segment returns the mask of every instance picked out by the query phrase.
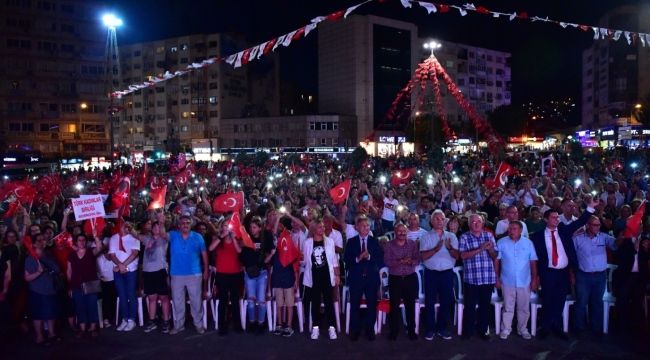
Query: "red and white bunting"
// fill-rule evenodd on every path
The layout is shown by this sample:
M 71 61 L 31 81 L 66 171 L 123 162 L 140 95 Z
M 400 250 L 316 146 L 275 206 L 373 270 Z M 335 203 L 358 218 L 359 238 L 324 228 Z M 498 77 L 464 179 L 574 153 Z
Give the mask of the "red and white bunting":
M 332 13 L 327 16 L 319 16 L 311 20 L 309 24 L 276 38 L 267 41 L 234 54 L 229 55 L 222 58 L 212 58 L 201 61 L 203 62 L 190 64 L 184 69 L 173 72 L 167 71 L 159 76 L 153 77 L 141 83 L 130 85 L 124 90 L 113 91 L 110 95 L 113 98 L 120 98 L 132 93 L 149 87 L 154 86 L 158 83 L 172 79 L 189 73 L 195 70 L 207 67 L 215 63 L 223 61 L 236 69 L 254 60 L 258 59 L 281 46 L 288 47 L 294 42 L 307 35 L 315 29 L 319 23 L 326 20 L 335 21 L 347 16 L 361 6 L 374 0 L 367 0 L 363 2 L 347 8 L 345 11 L 341 10 Z

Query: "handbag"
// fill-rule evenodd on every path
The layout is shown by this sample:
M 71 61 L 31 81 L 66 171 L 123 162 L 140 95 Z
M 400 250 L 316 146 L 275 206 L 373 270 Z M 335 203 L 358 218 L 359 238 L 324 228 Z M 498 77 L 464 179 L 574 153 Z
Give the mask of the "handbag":
M 245 267 L 246 274 L 247 274 L 249 278 L 255 278 L 259 276 L 261 272 L 261 270 L 259 266 L 257 265 L 251 265 L 253 266 L 249 266 Z
M 101 291 L 101 284 L 100 280 L 93 280 L 91 281 L 87 281 L 82 283 L 81 286 L 82 291 L 84 295 L 95 294 L 100 293 Z

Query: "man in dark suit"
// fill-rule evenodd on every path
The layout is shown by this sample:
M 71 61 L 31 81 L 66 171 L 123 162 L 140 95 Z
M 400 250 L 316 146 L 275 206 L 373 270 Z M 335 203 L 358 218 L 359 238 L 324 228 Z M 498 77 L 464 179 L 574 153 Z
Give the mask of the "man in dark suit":
M 616 300 L 616 310 L 618 321 L 619 330 L 630 332 L 643 330 L 643 303 L 648 276 L 648 266 L 650 259 L 650 223 L 644 224 L 645 230 L 639 237 L 633 238 L 626 238 L 615 253 L 616 262 L 618 266 L 613 275 L 613 289 Z
M 552 209 L 545 212 L 544 216 L 547 226 L 543 231 L 538 231 L 533 234 L 532 238 L 538 258 L 537 266 L 542 290 L 542 310 L 541 329 L 538 335 L 540 339 L 545 339 L 551 330 L 561 339 L 569 339 L 563 331 L 562 313 L 567 294 L 571 291 L 569 287 L 575 284 L 575 270 L 577 266 L 577 258 L 572 238 L 575 231 L 586 224 L 589 218 L 594 212 L 598 202 L 592 200 L 588 205 L 587 209 L 580 218 L 567 225 L 561 222 L 558 212 Z
M 348 271 L 347 280 L 350 291 L 350 315 L 351 341 L 357 341 L 361 330 L 360 307 L 363 296 L 367 305 L 367 313 L 364 322 L 364 328 L 369 341 L 375 340 L 374 325 L 376 317 L 377 295 L 380 283 L 379 270 L 383 265 L 383 252 L 377 240 L 369 234 L 370 228 L 368 218 L 362 215 L 355 220 L 356 231 L 360 234 L 348 240 L 344 254 L 344 260 Z

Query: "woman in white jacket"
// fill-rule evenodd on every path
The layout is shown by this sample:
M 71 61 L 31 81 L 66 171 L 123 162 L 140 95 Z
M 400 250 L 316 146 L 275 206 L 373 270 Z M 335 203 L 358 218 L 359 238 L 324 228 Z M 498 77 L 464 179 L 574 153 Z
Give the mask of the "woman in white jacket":
M 335 319 L 333 299 L 333 288 L 339 285 L 340 279 L 338 263 L 335 251 L 335 245 L 333 240 L 325 236 L 325 228 L 321 219 L 314 224 L 314 228 L 313 236 L 307 239 L 304 244 L 303 252 L 305 267 L 303 282 L 305 290 L 307 309 L 310 309 L 309 304 L 312 304 L 311 309 L 311 314 L 314 325 L 311 334 L 311 339 L 318 340 L 320 333 L 319 326 L 321 322 L 320 310 L 321 298 L 324 305 L 329 326 L 328 330 L 329 338 L 333 340 L 337 338 L 335 327 Z

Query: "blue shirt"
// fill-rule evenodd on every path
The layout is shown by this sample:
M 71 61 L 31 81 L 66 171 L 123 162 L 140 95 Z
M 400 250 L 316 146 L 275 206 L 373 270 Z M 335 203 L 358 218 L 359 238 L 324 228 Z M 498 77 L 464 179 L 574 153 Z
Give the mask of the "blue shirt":
M 179 231 L 171 231 L 169 234 L 169 243 L 171 259 L 170 275 L 175 276 L 197 275 L 202 273 L 201 264 L 201 253 L 206 250 L 204 239 L 201 235 L 191 230 L 186 240 L 184 239 Z
M 608 247 L 612 250 L 617 250 L 617 247 L 615 243 L 615 238 L 605 233 L 600 232 L 592 238 L 586 233 L 584 233 L 574 236 L 573 241 L 576 252 L 579 268 L 582 272 L 596 272 L 605 271 L 607 267 L 607 260 L 606 247 Z
M 429 270 L 442 271 L 448 270 L 454 267 L 456 260 L 455 258 L 451 256 L 444 243 L 443 244 L 439 251 L 429 258 L 423 261 L 423 265 Z M 442 240 L 437 231 L 431 230 L 420 238 L 420 252 L 431 250 L 436 247 L 439 242 L 450 239 L 450 244 L 453 249 L 458 249 L 459 246 L 457 237 L 452 233 L 445 230 L 442 234 Z
M 514 241 L 508 236 L 501 239 L 497 242 L 497 246 L 498 252 L 497 259 L 501 261 L 500 266 L 501 270 L 500 279 L 503 285 L 510 287 L 515 287 L 520 288 L 529 286 L 531 281 L 531 271 L 530 262 L 538 260 L 532 241 L 522 236 L 518 241 Z
M 488 250 L 483 250 L 474 256 L 463 260 L 464 270 L 463 281 L 472 285 L 487 285 L 496 283 L 496 275 L 492 258 L 489 255 Z M 479 236 L 475 236 L 471 232 L 467 232 L 461 235 L 459 242 L 459 250 L 462 252 L 472 251 L 478 248 L 485 242 L 490 241 L 494 244 L 496 250 L 496 244 L 493 235 L 487 231 L 483 231 Z

